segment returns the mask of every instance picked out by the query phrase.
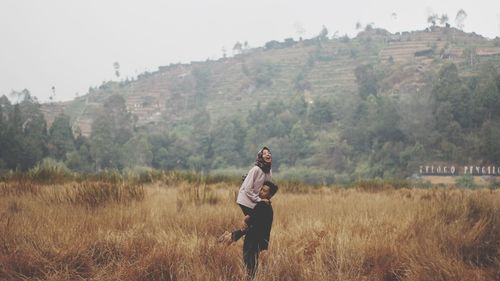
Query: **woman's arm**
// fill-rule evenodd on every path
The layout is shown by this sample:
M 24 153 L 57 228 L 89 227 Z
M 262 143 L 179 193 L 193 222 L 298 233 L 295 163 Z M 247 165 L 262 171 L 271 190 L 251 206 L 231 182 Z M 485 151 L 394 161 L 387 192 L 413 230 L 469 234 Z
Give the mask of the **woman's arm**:
M 254 192 L 254 184 L 259 168 L 255 165 L 249 172 L 245 180 L 242 185 L 244 185 L 243 189 L 245 193 L 247 196 L 251 201 L 256 203 L 261 201 L 260 197 L 258 196 L 258 192 Z

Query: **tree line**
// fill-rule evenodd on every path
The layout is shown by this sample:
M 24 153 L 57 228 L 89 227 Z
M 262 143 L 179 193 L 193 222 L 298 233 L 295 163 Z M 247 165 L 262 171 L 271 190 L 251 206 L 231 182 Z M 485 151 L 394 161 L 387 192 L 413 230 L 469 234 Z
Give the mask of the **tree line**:
M 306 101 L 300 93 L 294 93 L 284 98 L 276 98 L 265 104 L 257 104 L 248 111 L 214 120 L 203 106 L 198 106 L 189 117 L 174 124 L 168 122 L 138 127 L 134 118 L 127 110 L 124 98 L 117 94 L 109 96 L 95 116 L 90 136 L 86 137 L 72 129 L 70 116 L 59 114 L 48 129 L 38 102 L 27 91 L 23 91 L 21 102 L 12 104 L 6 96 L 0 97 L 0 170 L 28 170 L 46 157 L 58 160 L 74 171 L 93 172 L 108 169 L 122 170 L 143 167 L 204 171 L 248 167 L 254 161 L 255 153 L 262 145 L 270 146 L 274 157 L 273 170 L 296 177 L 333 182 L 379 177 L 384 178 L 408 177 L 417 171 L 419 165 L 430 162 L 493 164 L 500 158 L 500 76 L 493 65 L 487 63 L 480 66 L 477 75 L 461 76 L 457 65 L 447 62 L 429 80 L 430 90 L 403 98 L 381 94 L 381 85 L 385 74 L 371 65 L 359 65 L 355 71 L 358 90 L 357 94 L 331 95 Z

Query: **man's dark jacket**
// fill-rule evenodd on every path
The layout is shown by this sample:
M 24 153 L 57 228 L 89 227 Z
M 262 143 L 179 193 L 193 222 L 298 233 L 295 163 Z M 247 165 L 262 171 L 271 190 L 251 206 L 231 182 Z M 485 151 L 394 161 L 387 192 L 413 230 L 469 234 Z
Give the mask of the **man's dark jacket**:
M 264 250 L 268 249 L 268 247 L 273 219 L 273 209 L 270 203 L 266 203 L 261 201 L 262 202 L 258 202 L 254 208 L 248 224 L 249 228 L 247 231 L 245 238 L 245 244 L 248 243 L 253 244 L 256 248 L 260 250 Z

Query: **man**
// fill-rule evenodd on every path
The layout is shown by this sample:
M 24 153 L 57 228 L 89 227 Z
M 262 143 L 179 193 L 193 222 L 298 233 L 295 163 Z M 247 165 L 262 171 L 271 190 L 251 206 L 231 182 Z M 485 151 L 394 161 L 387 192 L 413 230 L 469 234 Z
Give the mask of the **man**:
M 243 258 L 248 276 L 250 280 L 254 278 L 258 265 L 259 252 L 268 249 L 273 218 L 273 209 L 270 200 L 278 190 L 278 186 L 269 181 L 265 181 L 259 192 L 259 198 L 268 200 L 258 202 L 255 207 L 251 216 L 246 221 L 248 227 L 231 232 L 225 232 L 218 241 L 228 244 L 230 244 L 245 235 L 243 247 Z

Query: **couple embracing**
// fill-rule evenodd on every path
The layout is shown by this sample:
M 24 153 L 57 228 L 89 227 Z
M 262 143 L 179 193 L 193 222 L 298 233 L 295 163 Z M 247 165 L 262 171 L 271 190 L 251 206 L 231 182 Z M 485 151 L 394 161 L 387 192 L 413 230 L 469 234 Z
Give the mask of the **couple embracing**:
M 236 201 L 245 216 L 244 221 L 244 227 L 232 232 L 225 232 L 218 240 L 228 245 L 244 236 L 243 253 L 243 259 L 248 277 L 252 280 L 255 275 L 258 264 L 258 259 L 260 251 L 267 250 L 268 248 L 273 218 L 273 210 L 270 199 L 278 191 L 278 187 L 271 182 L 272 173 L 271 169 L 272 161 L 272 155 L 269 148 L 263 147 L 258 153 L 255 165 L 247 174 L 240 188 Z

